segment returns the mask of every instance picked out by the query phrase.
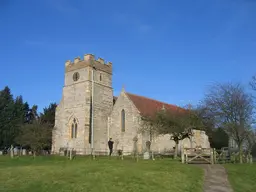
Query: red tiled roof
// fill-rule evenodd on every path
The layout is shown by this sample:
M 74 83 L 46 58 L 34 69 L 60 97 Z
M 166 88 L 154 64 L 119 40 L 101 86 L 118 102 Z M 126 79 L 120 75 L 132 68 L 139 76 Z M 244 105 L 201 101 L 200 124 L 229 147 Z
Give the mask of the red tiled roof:
M 164 108 L 164 109 L 172 111 L 180 109 L 183 110 L 185 110 L 177 106 L 169 104 L 159 101 L 141 96 L 135 95 L 136 94 L 127 93 L 126 91 L 126 93 L 129 98 L 134 104 L 136 107 L 140 112 L 142 116 L 150 116 L 152 117 L 158 111 Z

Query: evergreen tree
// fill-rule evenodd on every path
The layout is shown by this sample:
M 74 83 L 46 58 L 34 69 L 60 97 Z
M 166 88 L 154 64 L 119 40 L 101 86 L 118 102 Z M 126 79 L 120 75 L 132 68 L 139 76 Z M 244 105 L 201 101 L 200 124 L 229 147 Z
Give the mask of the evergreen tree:
M 55 119 L 55 112 L 57 105 L 56 103 L 51 103 L 49 106 L 43 109 L 43 113 L 40 114 L 40 119 L 42 123 L 47 124 L 52 128 L 54 127 Z
M 14 103 L 13 116 L 11 121 L 12 129 L 13 131 L 11 135 L 10 140 L 12 143 L 16 144 L 15 142 L 15 138 L 16 138 L 18 134 L 20 129 L 18 128 L 21 127 L 26 121 L 26 115 L 28 112 L 27 106 L 23 101 L 22 96 L 18 96 L 15 100 Z
M 46 138 L 46 142 L 47 141 L 44 146 L 44 149 L 49 150 L 51 149 L 52 139 L 52 131 L 54 127 L 55 119 L 55 113 L 57 105 L 56 103 L 51 103 L 49 106 L 43 109 L 43 113 L 40 114 L 40 121 L 44 126 L 49 128 L 50 130 L 50 134 L 45 135 L 49 138 Z
M 6 86 L 1 92 L 0 90 L 0 144 L 2 147 L 6 147 L 10 146 L 11 142 L 11 140 L 10 139 L 13 132 L 13 128 L 11 123 L 13 115 L 14 104 L 13 97 L 9 88 L 9 87 Z
M 17 136 L 19 131 L 19 127 L 23 125 L 26 121 L 26 115 L 28 112 L 28 104 L 23 102 L 23 100 L 22 96 L 19 96 L 14 100 L 9 87 L 5 87 L 1 92 L 0 90 L 0 147 L 10 147 L 10 145 L 15 145 L 15 139 Z
M 213 131 L 213 133 L 211 145 L 212 148 L 221 149 L 223 147 L 228 147 L 229 143 L 229 137 L 228 135 L 223 128 L 215 128 Z
M 37 111 L 38 107 L 37 105 L 33 105 L 32 108 L 31 107 L 30 109 L 28 105 L 25 106 L 28 107 L 29 109 L 28 108 L 27 119 L 27 123 L 31 123 L 30 124 L 34 122 L 35 121 L 39 120 L 39 117 Z
M 24 115 L 25 119 L 24 123 L 29 123 L 30 120 L 29 113 L 30 110 L 29 105 L 26 101 L 24 104 Z

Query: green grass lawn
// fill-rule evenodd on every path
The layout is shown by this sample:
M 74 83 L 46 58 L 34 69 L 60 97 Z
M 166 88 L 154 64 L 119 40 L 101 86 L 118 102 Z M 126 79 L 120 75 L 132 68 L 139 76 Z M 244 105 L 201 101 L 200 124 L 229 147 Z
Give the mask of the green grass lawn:
M 234 192 L 255 192 L 256 190 L 256 163 L 252 164 L 231 164 L 225 165 L 225 167 L 227 170 L 230 183 L 232 186 L 234 190 Z
M 203 183 L 203 170 L 195 166 L 185 165 L 170 159 L 166 159 L 153 161 L 140 160 L 138 163 L 131 159 L 117 160 L 114 156 L 110 159 L 106 158 L 101 158 L 94 160 L 87 157 L 80 157 L 71 161 L 61 157 L 36 157 L 35 161 L 32 157 L 23 157 L 12 159 L 2 156 L 0 159 L 0 191 L 25 192 L 54 192 L 76 192 L 80 191 L 93 192 L 118 192 L 123 191 L 127 192 L 131 191 L 142 192 L 146 191 L 155 192 L 167 191 L 184 192 L 201 192 Z

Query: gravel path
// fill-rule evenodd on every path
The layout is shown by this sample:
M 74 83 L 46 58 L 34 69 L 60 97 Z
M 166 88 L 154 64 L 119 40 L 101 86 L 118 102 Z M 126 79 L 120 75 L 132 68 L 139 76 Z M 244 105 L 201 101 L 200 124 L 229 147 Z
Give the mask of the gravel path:
M 225 169 L 223 166 L 216 164 L 214 165 L 199 165 L 204 168 L 205 175 L 204 186 L 204 192 L 233 192 L 233 190 L 230 185 L 229 183 L 227 174 Z

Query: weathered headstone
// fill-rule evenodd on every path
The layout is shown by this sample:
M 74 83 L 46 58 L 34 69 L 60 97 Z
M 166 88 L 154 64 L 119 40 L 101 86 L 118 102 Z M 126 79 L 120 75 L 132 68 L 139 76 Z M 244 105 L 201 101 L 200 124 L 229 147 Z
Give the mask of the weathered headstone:
M 147 151 L 145 152 L 144 153 L 143 158 L 146 160 L 150 159 L 150 155 L 148 151 Z
M 0 151 L 0 155 L 3 155 L 3 151 Z
M 65 155 L 64 151 L 60 151 L 59 155 L 61 156 L 65 156 Z
M 16 146 L 13 150 L 14 157 L 15 156 L 19 155 L 18 154 L 18 148 Z
M 146 152 L 144 152 L 144 154 L 143 158 L 146 160 L 150 159 L 150 149 L 151 143 L 152 142 L 148 141 L 146 143 Z
M 26 155 L 26 149 L 22 149 L 22 155 Z

